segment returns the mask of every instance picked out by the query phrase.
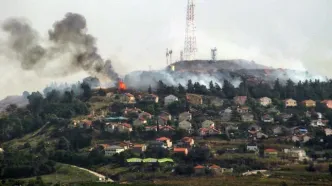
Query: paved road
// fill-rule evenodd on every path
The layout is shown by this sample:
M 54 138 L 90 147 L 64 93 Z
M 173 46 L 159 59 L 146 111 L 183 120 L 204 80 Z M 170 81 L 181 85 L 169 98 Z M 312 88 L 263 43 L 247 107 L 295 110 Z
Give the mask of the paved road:
M 106 176 L 103 175 L 98 173 L 85 168 L 80 167 L 73 165 L 70 166 L 86 171 L 87 171 L 92 174 L 98 177 L 100 181 L 109 182 L 114 182 L 113 180 L 109 179 L 106 180 Z

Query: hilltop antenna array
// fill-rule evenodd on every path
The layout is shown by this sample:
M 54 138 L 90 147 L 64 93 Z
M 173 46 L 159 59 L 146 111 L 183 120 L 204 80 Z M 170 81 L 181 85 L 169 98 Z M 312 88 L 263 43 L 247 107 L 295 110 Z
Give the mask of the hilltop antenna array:
M 211 58 L 213 62 L 216 62 L 216 57 L 217 53 L 216 55 L 217 49 L 218 48 L 215 48 L 211 49 Z
M 196 28 L 195 23 L 195 13 L 194 9 L 195 7 L 194 0 L 188 0 L 187 10 L 186 21 L 185 44 L 184 42 L 184 56 L 185 60 L 193 60 L 195 59 L 195 55 L 197 51 L 196 40 L 195 32 Z

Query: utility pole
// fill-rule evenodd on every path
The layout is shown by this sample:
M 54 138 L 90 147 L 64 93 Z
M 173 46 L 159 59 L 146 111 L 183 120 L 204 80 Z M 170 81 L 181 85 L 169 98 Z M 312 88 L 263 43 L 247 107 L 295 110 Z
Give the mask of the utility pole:
M 184 58 L 189 61 L 195 59 L 195 55 L 197 51 L 196 40 L 195 29 L 196 31 L 195 18 L 195 7 L 194 0 L 188 0 L 187 8 L 186 23 L 185 39 L 184 48 Z

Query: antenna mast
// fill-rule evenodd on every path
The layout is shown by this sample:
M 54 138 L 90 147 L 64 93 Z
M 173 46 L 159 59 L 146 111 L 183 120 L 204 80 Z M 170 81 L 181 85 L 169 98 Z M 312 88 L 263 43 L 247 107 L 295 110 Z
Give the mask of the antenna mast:
M 180 61 L 183 61 L 183 51 L 180 51 Z
M 213 48 L 212 50 L 211 48 L 211 58 L 213 62 L 216 62 L 216 56 L 217 48 Z
M 188 0 L 187 10 L 186 21 L 185 43 L 184 46 L 184 56 L 185 60 L 194 60 L 195 58 L 195 53 L 197 52 L 196 39 L 195 32 L 196 28 L 195 23 L 194 17 L 195 19 L 194 9 L 195 7 L 194 0 Z
M 169 56 L 168 48 L 166 50 L 166 62 L 167 66 L 169 62 L 168 58 Z
M 170 50 L 169 53 L 169 63 L 172 64 L 172 50 Z

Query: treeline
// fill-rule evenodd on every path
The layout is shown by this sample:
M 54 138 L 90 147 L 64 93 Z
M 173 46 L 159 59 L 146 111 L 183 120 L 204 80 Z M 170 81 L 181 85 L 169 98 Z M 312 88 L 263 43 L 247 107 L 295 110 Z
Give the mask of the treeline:
M 284 83 L 282 83 L 277 79 L 272 85 L 261 82 L 257 84 L 253 84 L 244 79 L 242 81 L 238 87 L 236 87 L 228 81 L 224 79 L 222 86 L 216 83 L 211 81 L 208 86 L 202 85 L 198 82 L 193 83 L 190 79 L 186 85 L 168 86 L 161 81 L 159 81 L 156 91 L 157 94 L 164 95 L 173 94 L 177 96 L 182 96 L 186 93 L 192 93 L 206 95 L 217 96 L 221 98 L 231 99 L 236 96 L 246 96 L 254 98 L 267 97 L 278 99 L 283 99 L 292 98 L 298 101 L 309 99 L 316 100 L 332 99 L 332 80 L 322 82 L 318 80 L 311 80 L 301 81 L 296 83 L 289 79 Z M 151 91 L 151 88 L 148 89 Z
M 0 117 L 0 141 L 6 141 L 14 138 L 21 137 L 25 134 L 32 132 L 39 128 L 48 123 L 54 123 L 65 124 L 64 121 L 66 121 L 77 115 L 85 115 L 89 113 L 88 105 L 85 101 L 89 99 L 92 94 L 90 86 L 86 83 L 82 83 L 81 86 L 82 92 L 78 94 L 73 91 L 74 90 L 62 92 L 58 90 L 54 90 L 48 91 L 44 97 L 40 92 L 34 92 L 27 96 L 29 103 L 26 108 L 19 108 L 15 105 L 10 105 L 6 110 L 6 114 Z

